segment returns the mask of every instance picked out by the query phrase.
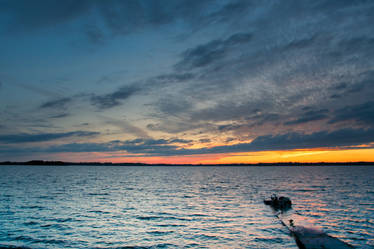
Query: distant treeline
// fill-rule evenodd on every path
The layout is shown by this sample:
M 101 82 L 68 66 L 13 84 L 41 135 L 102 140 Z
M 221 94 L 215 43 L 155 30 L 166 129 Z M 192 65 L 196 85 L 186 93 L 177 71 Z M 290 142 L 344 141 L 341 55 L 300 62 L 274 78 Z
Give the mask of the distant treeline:
M 30 165 L 61 166 L 70 166 L 74 165 L 81 166 L 87 165 L 88 166 L 343 166 L 356 165 L 358 166 L 363 165 L 370 166 L 374 166 L 374 162 L 325 162 L 311 163 L 289 162 L 267 163 L 253 163 L 231 164 L 158 164 L 136 163 L 122 163 L 100 162 L 72 162 L 54 161 L 32 160 L 33 161 L 21 162 L 9 162 L 11 161 L 0 162 L 0 165 Z

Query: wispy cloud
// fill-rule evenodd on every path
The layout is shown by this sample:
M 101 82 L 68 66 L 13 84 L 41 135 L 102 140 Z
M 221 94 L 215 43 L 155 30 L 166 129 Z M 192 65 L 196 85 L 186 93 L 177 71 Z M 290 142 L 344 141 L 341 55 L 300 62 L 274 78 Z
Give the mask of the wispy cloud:
M 199 45 L 193 48 L 188 49 L 181 54 L 182 60 L 175 65 L 176 70 L 189 70 L 206 66 L 223 58 L 227 53 L 230 49 L 240 44 L 249 42 L 252 38 L 252 33 L 237 33 L 232 35 L 228 38 L 224 40 L 214 40 L 207 43 Z
M 111 108 L 122 105 L 124 101 L 137 94 L 147 94 L 147 91 L 154 89 L 157 90 L 170 84 L 174 84 L 188 81 L 194 79 L 194 74 L 190 73 L 174 73 L 170 74 L 161 74 L 156 76 L 150 77 L 141 81 L 131 83 L 127 85 L 122 86 L 116 90 L 108 94 L 98 95 L 93 95 L 91 98 L 91 103 L 97 107 L 102 110 Z
M 135 126 L 128 121 L 124 119 L 113 118 L 111 117 L 100 115 L 98 115 L 103 121 L 106 124 L 108 124 L 116 127 L 120 129 L 122 131 L 121 132 L 134 136 L 144 139 L 145 138 L 151 138 L 146 131 L 136 126 Z
M 111 93 L 103 95 L 96 95 L 91 97 L 91 100 L 92 104 L 96 106 L 100 109 L 106 109 L 121 105 L 123 101 L 129 98 L 133 95 L 139 91 L 139 88 L 135 86 L 124 86 Z
M 371 127 L 374 127 L 374 101 L 369 101 L 362 104 L 350 106 L 347 106 L 341 109 L 335 110 L 333 118 L 328 122 L 333 123 L 347 121 L 354 121 L 358 123 L 358 124 L 362 124 L 367 125 Z
M 64 98 L 59 98 L 54 100 L 48 101 L 39 106 L 41 107 L 39 108 L 48 108 L 61 109 L 65 108 L 68 103 L 72 101 L 72 98 L 68 97 L 62 97 Z
M 286 122 L 285 121 L 285 125 L 290 125 L 303 124 L 309 122 L 321 120 L 326 119 L 329 117 L 328 114 L 329 111 L 326 109 L 322 109 L 318 110 L 313 110 L 307 111 L 303 113 L 297 118 L 293 120 Z
M 39 142 L 43 142 L 60 139 L 62 138 L 73 137 L 91 137 L 96 136 L 100 134 L 99 132 L 81 131 L 72 131 L 74 132 L 54 133 L 40 133 L 32 134 L 26 133 L 14 134 L 4 135 L 0 135 L 0 142 L 3 143 L 22 143 Z

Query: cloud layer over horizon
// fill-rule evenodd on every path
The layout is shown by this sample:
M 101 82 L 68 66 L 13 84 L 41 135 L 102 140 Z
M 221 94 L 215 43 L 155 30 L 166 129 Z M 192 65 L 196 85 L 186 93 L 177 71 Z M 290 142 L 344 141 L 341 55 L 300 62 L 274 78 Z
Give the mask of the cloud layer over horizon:
M 374 34 L 372 30 L 374 1 L 332 1 L 324 0 L 310 1 L 280 0 L 264 1 L 231 0 L 175 1 L 85 1 L 18 1 L 0 0 L 0 34 L 2 38 L 0 65 L 0 160 L 34 159 L 40 157 L 53 159 L 56 153 L 92 152 L 119 153 L 129 156 L 170 156 L 322 148 L 342 149 L 372 144 L 374 139 Z

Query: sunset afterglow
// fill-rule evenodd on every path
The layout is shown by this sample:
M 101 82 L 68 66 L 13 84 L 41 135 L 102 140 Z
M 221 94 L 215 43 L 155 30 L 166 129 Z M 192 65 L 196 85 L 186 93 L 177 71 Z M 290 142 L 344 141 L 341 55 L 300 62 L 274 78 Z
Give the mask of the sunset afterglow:
M 156 1 L 0 1 L 0 31 L 1 35 L 0 58 L 0 161 L 57 160 L 75 162 L 79 161 L 165 163 L 218 163 L 374 161 L 374 36 L 371 28 L 373 3 L 369 1 L 302 1 L 296 4 L 291 1 L 191 1 L 167 1 L 160 4 Z

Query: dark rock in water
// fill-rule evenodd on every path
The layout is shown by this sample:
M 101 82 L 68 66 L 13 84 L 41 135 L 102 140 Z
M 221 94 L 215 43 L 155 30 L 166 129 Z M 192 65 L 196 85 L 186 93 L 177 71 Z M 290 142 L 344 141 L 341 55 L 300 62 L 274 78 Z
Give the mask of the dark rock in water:
M 277 195 L 273 194 L 271 197 L 271 199 L 265 200 L 264 201 L 265 204 L 270 206 L 277 210 L 287 210 L 291 208 L 292 204 L 291 200 L 287 197 L 282 196 L 278 197 Z

